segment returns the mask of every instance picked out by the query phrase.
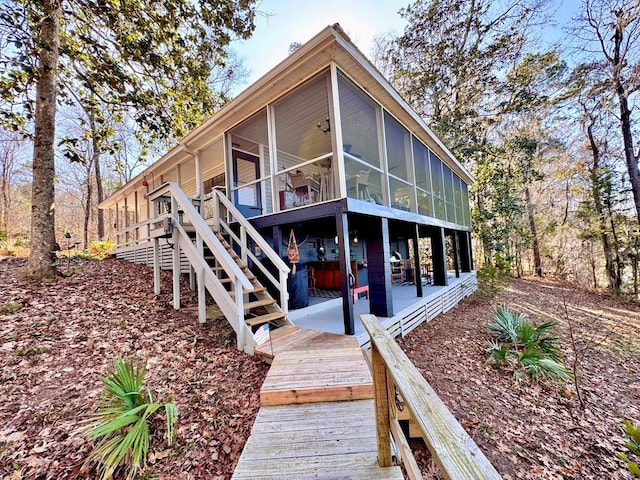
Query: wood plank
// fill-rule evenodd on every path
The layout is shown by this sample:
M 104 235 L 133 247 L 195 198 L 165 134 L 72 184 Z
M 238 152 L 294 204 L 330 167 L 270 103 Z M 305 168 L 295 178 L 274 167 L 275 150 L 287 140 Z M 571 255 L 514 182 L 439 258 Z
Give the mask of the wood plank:
M 399 467 L 384 469 L 377 467 L 373 400 L 358 400 L 360 401 L 334 403 L 324 402 L 300 405 L 263 407 L 259 411 L 250 436 L 232 478 L 237 479 L 305 479 L 310 478 L 333 479 L 402 479 Z
M 390 425 L 393 436 L 396 442 L 396 446 L 401 460 L 404 466 L 410 480 L 422 480 L 423 476 L 405 436 L 397 420 L 398 419 L 392 419 Z
M 361 321 L 379 352 L 398 390 L 423 434 L 427 445 L 445 478 L 454 479 L 501 479 L 500 475 L 442 401 L 402 350 L 382 327 L 374 315 L 361 315 Z
M 261 406 L 292 404 L 333 401 L 345 401 L 365 399 L 370 399 L 373 395 L 373 385 L 340 385 L 338 386 L 333 386 L 313 387 L 305 389 L 291 389 L 279 391 L 274 391 L 260 392 Z
M 261 404 L 265 406 L 270 405 L 295 404 L 308 402 L 337 401 L 371 398 L 373 391 L 371 375 L 359 348 L 349 347 L 326 351 L 287 351 L 276 356 L 271 368 L 266 377 L 260 392 Z

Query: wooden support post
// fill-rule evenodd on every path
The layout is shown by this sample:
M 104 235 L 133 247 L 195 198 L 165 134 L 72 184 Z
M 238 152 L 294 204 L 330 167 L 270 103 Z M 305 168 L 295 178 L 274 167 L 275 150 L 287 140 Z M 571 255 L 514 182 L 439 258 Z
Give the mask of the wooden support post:
M 338 245 L 340 272 L 341 277 L 342 299 L 344 326 L 344 333 L 347 335 L 355 335 L 355 326 L 353 314 L 353 305 L 351 301 L 352 295 L 352 286 L 350 278 L 351 270 L 349 239 L 349 231 L 347 214 L 341 212 L 335 214 L 336 227 L 337 235 L 339 240 Z
M 159 296 L 161 292 L 160 271 L 160 255 L 159 240 L 156 236 L 153 240 L 153 255 L 154 277 L 154 294 Z
M 173 276 L 173 307 L 176 311 L 180 309 L 180 257 L 179 234 L 178 229 L 174 227 L 172 237 L 173 247 L 173 260 L 172 264 Z M 177 217 L 178 203 L 172 195 L 171 200 L 171 221 L 172 223 L 177 221 Z
M 370 311 L 374 314 L 383 317 L 393 317 L 393 304 L 391 278 L 389 228 L 388 223 L 388 219 L 382 218 L 374 223 L 372 220 L 370 227 L 366 231 L 366 244 L 368 264 L 369 296 Z
M 244 351 L 245 341 L 244 335 L 245 333 L 244 310 L 243 301 L 243 290 L 241 282 L 236 278 L 234 278 L 234 287 L 235 297 L 237 316 L 237 328 L 236 332 L 237 338 L 237 347 L 240 352 Z
M 423 297 L 422 277 L 420 257 L 419 238 L 420 240 L 419 225 L 415 223 L 413 234 L 413 241 L 414 249 L 413 247 L 414 255 L 414 280 L 416 287 L 416 297 Z
M 462 272 L 468 272 L 472 271 L 473 267 L 472 257 L 471 253 L 470 232 L 459 232 L 460 237 L 460 250 L 461 268 Z
M 454 258 L 455 274 L 456 278 L 460 278 L 460 264 L 459 245 L 459 241 L 458 232 L 454 231 L 452 235 L 453 247 L 452 249 Z
M 197 284 L 198 306 L 198 321 L 202 324 L 206 323 L 206 310 L 205 287 L 205 272 L 204 267 L 199 267 L 197 274 Z
M 438 228 L 432 238 L 432 248 L 433 270 L 433 285 L 446 286 L 448 285 L 446 262 L 446 243 L 445 232 L 443 228 Z
M 247 250 L 248 252 L 247 243 L 247 234 L 245 226 L 240 226 L 240 257 L 243 263 L 248 266 L 248 259 Z
M 390 440 L 389 399 L 386 367 L 383 359 L 376 346 L 372 342 L 372 374 L 374 385 L 374 394 L 376 417 L 376 428 L 378 451 L 378 462 L 380 467 L 388 467 L 392 465 L 392 456 Z

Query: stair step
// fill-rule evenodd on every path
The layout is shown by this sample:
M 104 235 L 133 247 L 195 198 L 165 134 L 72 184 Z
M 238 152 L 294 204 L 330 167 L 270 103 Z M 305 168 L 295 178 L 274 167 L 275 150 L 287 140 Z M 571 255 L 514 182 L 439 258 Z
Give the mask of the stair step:
M 252 293 L 253 293 L 257 294 L 266 292 L 266 287 L 256 287 L 252 290 L 243 290 L 243 294 Z M 233 297 L 235 296 L 235 291 L 232 291 L 228 293 Z
M 205 255 L 202 257 L 206 260 L 216 260 L 216 256 L 212 255 Z M 240 258 L 237 254 L 233 253 L 230 255 L 232 258 L 232 259 L 236 260 Z
M 247 310 L 251 310 L 249 309 L 265 306 L 271 306 L 276 304 L 276 301 L 272 298 L 268 298 L 270 299 L 256 300 L 258 301 L 249 302 L 244 304 L 244 309 Z
M 271 340 L 275 340 L 279 338 L 284 337 L 290 334 L 293 334 L 300 331 L 300 327 L 293 325 L 286 325 L 271 331 L 270 334 Z
M 270 406 L 335 401 L 347 401 L 373 398 L 373 384 L 370 371 L 355 338 L 351 337 L 355 345 L 348 348 L 336 348 L 324 350 L 291 350 L 277 353 L 260 391 L 261 406 Z
M 249 326 L 253 326 L 262 324 L 277 320 L 284 319 L 287 315 L 283 312 L 276 312 L 251 318 L 245 320 L 245 323 Z

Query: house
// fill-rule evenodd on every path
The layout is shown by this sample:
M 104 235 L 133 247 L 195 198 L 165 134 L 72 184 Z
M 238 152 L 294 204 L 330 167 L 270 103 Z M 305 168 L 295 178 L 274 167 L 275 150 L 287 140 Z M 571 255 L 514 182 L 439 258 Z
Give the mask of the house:
M 308 294 L 337 292 L 344 334 L 354 335 L 359 321 L 353 308 L 366 308 L 368 312 L 387 319 L 398 317 L 393 291 L 402 287 L 418 306 L 397 323 L 394 333 L 407 332 L 401 323 L 411 316 L 414 325 L 451 306 L 476 288 L 471 248 L 468 188 L 473 178 L 350 40 L 338 24 L 327 27 L 179 142 L 175 147 L 99 205 L 110 213 L 117 257 L 156 266 L 155 290 L 159 293 L 159 269 L 173 269 L 175 286 L 180 272 L 190 275 L 192 286 L 200 291 L 199 319 L 205 320 L 205 292 L 211 294 L 238 334 L 238 347 L 250 351 L 273 330 L 292 328 L 289 309 L 307 305 Z M 296 239 L 298 260 L 294 275 L 287 251 Z M 427 289 L 452 286 L 439 289 L 426 304 Z M 174 307 L 179 308 L 179 289 L 174 287 Z

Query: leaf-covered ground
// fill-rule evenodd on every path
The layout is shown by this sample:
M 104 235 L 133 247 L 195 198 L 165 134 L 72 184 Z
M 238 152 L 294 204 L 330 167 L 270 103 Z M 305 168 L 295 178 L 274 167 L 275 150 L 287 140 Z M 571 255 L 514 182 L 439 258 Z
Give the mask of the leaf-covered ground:
M 507 290 L 491 301 L 473 297 L 446 314 L 417 328 L 399 343 L 439 395 L 505 479 L 634 479 L 615 454 L 626 449 L 621 427 L 624 418 L 640 425 L 640 308 L 639 304 L 575 289 L 557 282 L 513 279 Z M 558 331 L 566 364 L 571 368 L 577 352 L 580 390 L 585 406 L 581 408 L 575 386 L 570 382 L 565 384 L 541 383 L 514 383 L 510 372 L 486 363 L 488 334 L 486 328 L 493 306 L 505 304 L 526 314 L 536 324 L 551 320 L 559 322 Z M 428 453 L 423 447 L 418 454 L 424 472 L 430 471 Z M 574 343 L 570 338 L 570 326 L 574 332 Z
M 80 273 L 45 284 L 27 282 L 20 277 L 19 270 L 25 261 L 11 258 L 0 258 L 0 478 L 22 479 L 96 478 L 96 471 L 81 467 L 91 445 L 78 431 L 94 411 L 102 390 L 99 378 L 112 369 L 114 357 L 149 359 L 145 384 L 153 389 L 157 401 L 172 399 L 180 407 L 177 446 L 164 450 L 161 438 L 153 443 L 146 478 L 197 479 L 226 479 L 230 477 L 250 430 L 259 406 L 259 390 L 268 366 L 235 350 L 233 333 L 224 320 L 210 322 L 204 326 L 197 324 L 194 294 L 184 285 L 182 289 L 183 309 L 176 312 L 172 307 L 170 274 L 162 273 L 163 292 L 158 298 L 152 292 L 152 269 L 115 260 L 79 264 Z
M 115 357 L 148 359 L 147 385 L 153 389 L 158 400 L 173 398 L 180 410 L 177 447 L 165 450 L 160 438 L 155 441 L 144 478 L 175 479 L 229 479 L 251 427 L 259 405 L 259 390 L 268 366 L 235 350 L 233 333 L 224 320 L 198 325 L 193 293 L 182 286 L 183 310 L 172 309 L 170 275 L 163 273 L 163 293 L 157 298 L 153 292 L 151 269 L 114 260 L 82 263 L 80 273 L 45 284 L 27 282 L 18 275 L 24 260 L 0 258 L 0 478 L 21 479 L 96 478 L 95 470 L 81 467 L 91 445 L 78 431 L 95 408 L 101 392 L 99 377 L 110 371 Z M 622 419 L 640 423 L 640 307 L 636 304 L 575 289 L 558 283 L 529 280 L 512 280 L 508 289 L 492 301 L 473 297 L 439 318 L 414 330 L 400 344 L 505 479 L 632 479 L 614 452 L 623 450 Z M 574 385 L 514 383 L 510 373 L 486 363 L 487 322 L 493 305 L 506 304 L 527 314 L 535 322 L 558 320 L 565 358 L 569 367 L 578 351 L 581 393 L 586 407 L 581 409 Z M 426 478 L 432 478 L 428 452 L 415 441 Z M 569 325 L 574 328 L 575 342 L 569 340 Z

